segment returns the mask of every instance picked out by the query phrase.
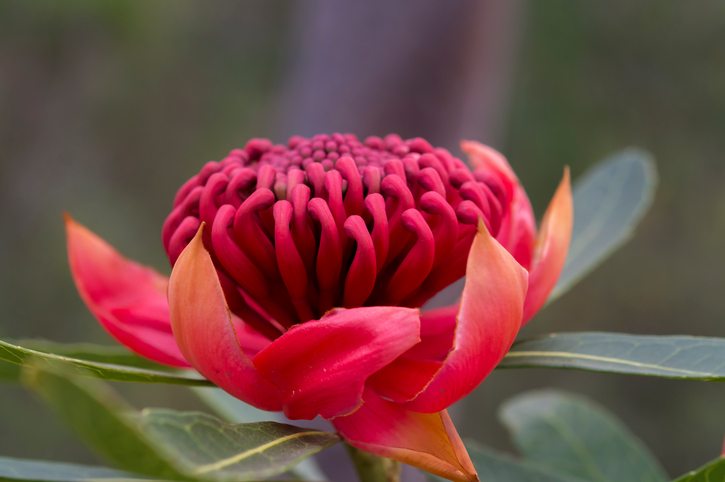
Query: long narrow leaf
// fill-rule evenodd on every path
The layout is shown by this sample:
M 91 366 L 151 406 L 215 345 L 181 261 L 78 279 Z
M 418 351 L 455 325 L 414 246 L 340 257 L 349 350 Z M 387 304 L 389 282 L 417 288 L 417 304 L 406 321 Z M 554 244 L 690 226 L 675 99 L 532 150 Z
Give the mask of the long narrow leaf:
M 225 422 L 206 414 L 194 412 L 180 412 L 163 409 L 147 409 L 142 412 L 139 421 L 144 430 L 168 456 L 177 462 L 186 473 L 197 478 L 206 478 L 216 481 L 256 480 L 286 472 L 301 461 L 338 442 L 339 438 L 335 434 L 316 430 L 305 429 L 275 422 L 262 422 L 239 424 Z
M 233 397 L 219 388 L 213 387 L 195 387 L 191 388 L 199 397 L 204 402 L 226 421 L 237 423 L 244 423 L 268 421 L 283 423 L 289 422 L 281 412 L 269 412 L 260 410 Z M 293 472 L 308 480 L 325 480 L 326 477 L 316 462 L 314 458 L 310 457 L 297 465 Z
M 46 365 L 37 366 L 31 362 L 24 369 L 23 376 L 25 383 L 43 397 L 92 448 L 122 469 L 161 478 L 221 482 L 256 480 L 282 474 L 302 460 L 339 441 L 338 436 L 332 433 L 310 430 L 273 422 L 243 424 L 227 423 L 204 413 L 163 410 L 144 410 L 139 414 L 126 405 L 105 383 L 86 377 L 79 377 L 61 369 Z
M 207 386 L 212 384 L 195 374 L 176 371 L 165 371 L 120 364 L 93 361 L 93 354 L 87 359 L 73 357 L 20 346 L 0 340 L 0 361 L 20 366 L 31 357 L 37 363 L 60 364 L 75 371 L 76 373 L 114 381 L 119 381 L 153 383 L 164 383 L 197 386 Z M 17 376 L 18 372 L 6 366 L 0 369 L 0 376 Z M 119 357 L 114 357 L 114 361 L 119 361 Z M 55 347 L 61 346 L 56 344 Z
M 615 154 L 598 163 L 573 183 L 574 224 L 571 243 L 565 266 L 557 283 L 549 298 L 549 303 L 561 296 L 631 238 L 635 228 L 652 203 L 657 183 L 656 166 L 649 153 L 635 148 L 630 148 Z M 464 280 L 459 280 L 435 296 L 428 304 L 432 307 L 449 305 L 457 302 L 464 284 Z
M 156 369 L 167 369 L 167 368 L 154 362 L 135 354 L 120 344 L 106 345 L 86 342 L 66 343 L 59 342 L 43 339 L 19 339 L 10 341 L 12 344 L 34 350 L 63 356 L 73 358 L 79 358 L 84 360 L 128 366 Z
M 517 342 L 501 363 L 498 368 L 559 368 L 706 381 L 725 381 L 725 339 L 704 337 L 639 335 L 597 332 L 554 333 L 541 338 Z
M 0 457 L 0 480 L 5 481 L 65 482 L 95 482 L 127 480 L 132 480 L 134 476 L 130 474 L 108 468 L 65 463 L 22 459 L 7 457 Z
M 720 482 L 725 481 L 725 458 L 719 458 L 707 464 L 676 479 L 675 482 Z
M 158 451 L 155 446 L 134 422 L 126 415 L 133 410 L 106 385 L 96 380 L 74 376 L 72 372 L 45 364 L 37 364 L 32 361 L 23 369 L 23 382 L 43 398 L 48 404 L 78 435 L 86 443 L 100 455 L 121 469 L 156 477 L 178 479 L 183 476 L 172 464 L 170 460 Z
M 614 155 L 597 164 L 575 182 L 573 192 L 575 217 L 571 244 L 566 263 L 557 285 L 551 295 L 549 301 L 556 299 L 597 266 L 614 251 L 631 238 L 634 229 L 651 205 L 657 182 L 657 178 L 655 165 L 649 153 L 638 149 L 630 148 Z
M 195 387 L 191 390 L 218 415 L 228 422 L 239 423 L 247 423 L 267 421 L 271 421 L 284 422 L 282 412 L 270 412 L 259 409 L 237 399 L 217 387 Z

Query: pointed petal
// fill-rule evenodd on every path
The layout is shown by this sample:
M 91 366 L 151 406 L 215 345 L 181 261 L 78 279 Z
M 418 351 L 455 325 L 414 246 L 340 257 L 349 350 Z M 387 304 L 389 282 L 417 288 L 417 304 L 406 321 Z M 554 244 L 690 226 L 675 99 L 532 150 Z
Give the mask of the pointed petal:
M 505 177 L 512 183 L 518 184 L 518 178 L 503 154 L 492 148 L 477 141 L 465 140 L 460 142 L 461 149 L 467 154 L 471 164 L 474 169 L 487 169 L 492 170 Z
M 365 382 L 371 375 L 391 362 L 420 341 L 420 322 L 418 310 L 414 309 L 388 306 L 378 306 L 333 310 L 319 320 L 311 321 L 295 326 L 273 342 L 253 359 L 254 364 L 266 378 L 273 381 L 283 392 L 285 414 L 292 419 L 311 419 L 318 415 L 328 419 L 343 414 L 349 413 L 360 406 Z
M 536 231 L 536 225 L 533 210 L 527 195 L 510 165 L 504 156 L 494 149 L 475 141 L 461 141 L 461 148 L 468 156 L 470 162 L 475 169 L 484 169 L 495 173 L 498 179 L 502 180 L 510 193 L 510 203 L 508 207 L 508 214 L 503 220 L 496 237 L 499 242 L 505 247 L 524 268 L 528 269 L 531 263 L 532 252 Z
M 189 367 L 176 344 L 171 330 L 166 294 L 167 278 L 148 268 L 125 258 L 106 242 L 66 214 L 65 221 L 68 256 L 71 273 L 80 295 L 91 312 L 111 335 L 134 352 L 159 363 L 174 366 Z
M 525 269 L 529 269 L 531 265 L 533 250 L 536 234 L 536 223 L 532 207 L 527 195 L 522 186 L 517 185 L 514 190 L 513 196 L 509 208 L 509 215 L 504 218 L 496 238 L 514 257 Z
M 349 415 L 335 418 L 332 423 L 349 444 L 359 449 L 406 463 L 451 480 L 463 482 L 478 481 L 475 469 L 447 412 L 425 414 L 407 411 L 399 405 L 383 399 L 368 389 L 364 396 L 364 403 L 360 409 Z
M 438 371 L 415 399 L 405 405 L 408 409 L 430 413 L 442 410 L 469 393 L 490 373 L 508 351 L 521 326 L 523 306 L 527 288 L 527 273 L 511 255 L 488 232 L 483 223 L 479 223 L 478 232 L 472 244 L 467 263 L 466 280 L 457 315 L 453 346 Z
M 570 242 L 573 223 L 573 203 L 568 169 L 566 169 L 563 178 L 546 211 L 538 234 L 529 277 L 529 287 L 524 310 L 524 322 L 528 321 L 544 304 L 555 285 L 563 268 Z
M 276 388 L 259 374 L 241 347 L 233 323 L 214 265 L 202 242 L 203 224 L 196 235 L 183 251 L 175 263 L 169 282 L 169 301 L 172 329 L 181 351 L 194 368 L 211 381 L 234 396 L 256 407 L 267 410 L 281 410 L 280 397 Z

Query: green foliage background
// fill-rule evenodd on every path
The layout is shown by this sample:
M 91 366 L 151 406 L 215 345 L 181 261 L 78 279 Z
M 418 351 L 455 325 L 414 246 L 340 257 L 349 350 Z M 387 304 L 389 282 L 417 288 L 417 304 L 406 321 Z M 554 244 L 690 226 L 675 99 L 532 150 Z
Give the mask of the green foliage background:
M 0 336 L 41 337 L 62 341 L 109 341 L 76 296 L 66 268 L 61 212 L 65 209 L 133 257 L 166 270 L 158 234 L 176 188 L 206 160 L 219 157 L 251 136 L 275 136 L 274 107 L 289 57 L 290 4 L 279 2 L 216 2 L 213 10 L 205 2 L 68 0 L 63 2 L 5 0 L 0 5 Z M 670 1 L 608 2 L 554 0 L 525 3 L 522 43 L 516 69 L 505 139 L 499 147 L 511 159 L 540 214 L 560 175 L 561 164 L 570 164 L 575 177 L 598 159 L 626 145 L 639 145 L 652 151 L 659 164 L 661 184 L 655 204 L 634 240 L 571 292 L 546 310 L 525 330 L 528 334 L 570 330 L 605 330 L 655 334 L 725 335 L 725 189 L 725 65 L 721 56 L 725 38 L 725 4 L 718 0 L 691 3 Z M 477 421 L 460 425 L 462 433 L 503 449 L 511 447 L 494 416 L 500 401 L 524 389 L 551 385 L 591 396 L 616 413 L 651 447 L 673 475 L 715 457 L 725 431 L 721 385 L 574 373 L 517 370 L 496 372 L 461 408 L 459 415 Z M 0 454 L 91 462 L 93 458 L 47 410 L 19 387 L 4 385 L 0 387 Z M 197 403 L 183 388 L 126 386 L 122 390 L 142 403 L 194 409 Z

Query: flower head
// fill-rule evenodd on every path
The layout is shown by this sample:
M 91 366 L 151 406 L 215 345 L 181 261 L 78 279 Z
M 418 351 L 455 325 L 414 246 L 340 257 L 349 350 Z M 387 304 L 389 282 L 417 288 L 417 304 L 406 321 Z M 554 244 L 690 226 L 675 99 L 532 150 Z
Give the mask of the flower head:
M 259 326 L 270 320 L 276 326 L 259 329 L 279 334 L 294 324 L 318 318 L 333 307 L 386 306 L 419 307 L 434 294 L 464 275 L 466 260 L 479 218 L 484 220 L 491 235 L 498 235 L 511 207 L 512 187 L 502 176 L 493 176 L 488 170 L 470 171 L 462 161 L 420 139 L 404 141 L 398 135 L 359 141 L 354 136 L 337 134 L 291 139 L 287 145 L 274 145 L 266 140 L 252 140 L 242 149 L 233 150 L 223 161 L 209 163 L 180 189 L 163 229 L 163 241 L 172 265 L 203 223 L 208 225 L 204 239 L 235 312 Z M 522 264 L 530 263 L 530 246 L 522 252 Z M 254 299 L 256 306 L 250 308 L 245 295 Z M 528 244 L 533 241 L 532 232 L 526 232 Z
M 461 144 L 474 167 L 421 139 L 404 140 L 394 135 L 360 141 L 352 135 L 334 134 L 292 138 L 285 146 L 257 139 L 218 162 L 211 162 L 180 188 L 162 232 L 164 246 L 174 268 L 169 284 L 163 276 L 125 259 L 80 225 L 68 221 L 70 264 L 81 295 L 99 320 L 117 339 L 139 353 L 160 362 L 180 366 L 190 365 L 234 396 L 265 410 L 283 410 L 289 418 L 327 417 L 351 445 L 415 465 L 456 480 L 474 480 L 475 472 L 445 409 L 474 389 L 506 354 L 522 324 L 543 305 L 562 268 L 571 231 L 572 211 L 567 173 L 537 232 L 529 200 L 506 160 L 497 152 L 473 141 Z M 420 313 L 420 309 L 433 295 L 466 274 L 466 283 L 458 305 Z

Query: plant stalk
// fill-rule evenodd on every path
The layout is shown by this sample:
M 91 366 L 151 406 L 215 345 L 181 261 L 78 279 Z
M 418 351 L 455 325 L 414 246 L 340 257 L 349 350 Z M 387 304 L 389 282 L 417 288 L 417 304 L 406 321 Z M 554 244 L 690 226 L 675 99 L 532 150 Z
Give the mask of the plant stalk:
M 377 456 L 358 449 L 348 444 L 345 444 L 359 478 L 360 482 L 401 482 L 400 472 L 401 472 L 400 464 L 396 461 L 386 458 Z

